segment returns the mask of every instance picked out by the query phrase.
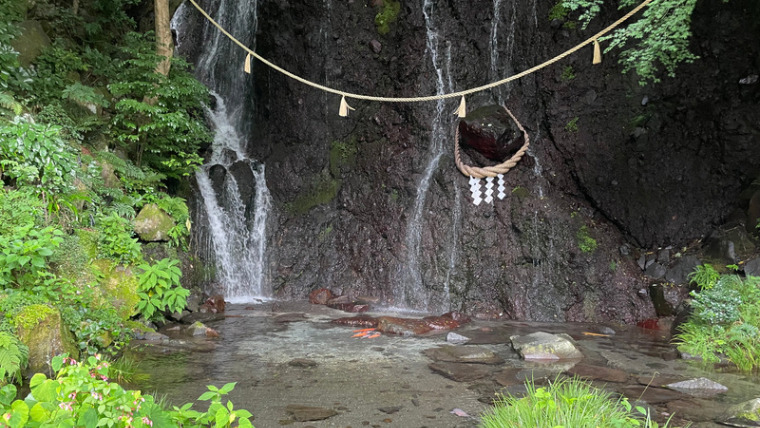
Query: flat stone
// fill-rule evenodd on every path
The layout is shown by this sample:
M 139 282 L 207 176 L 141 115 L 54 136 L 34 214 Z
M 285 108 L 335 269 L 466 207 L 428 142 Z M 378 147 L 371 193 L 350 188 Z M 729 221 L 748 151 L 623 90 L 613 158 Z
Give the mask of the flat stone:
M 667 403 L 668 412 L 678 417 L 694 422 L 712 421 L 721 416 L 725 411 L 725 404 L 709 400 L 691 398 L 689 399 L 676 400 Z
M 430 363 L 429 368 L 433 371 L 457 382 L 469 382 L 483 378 L 489 375 L 491 371 L 487 366 L 462 363 L 444 362 L 440 362 L 436 363 Z
M 464 344 L 470 341 L 470 338 L 454 332 L 449 332 L 446 337 L 446 341 L 449 343 L 456 344 Z
M 583 354 L 574 346 L 569 336 L 562 334 L 556 335 L 544 332 L 537 332 L 522 336 L 511 336 L 512 346 L 525 360 L 548 360 L 571 359 L 578 359 L 583 358 Z
M 696 379 L 691 379 L 666 385 L 665 387 L 697 397 L 708 398 L 728 391 L 727 387 L 723 385 L 706 378 L 698 378 Z
M 726 423 L 730 423 L 730 426 L 745 427 L 756 427 L 760 426 L 760 398 L 756 398 L 751 400 L 740 403 L 729 407 L 725 413 L 723 418 L 721 418 L 721 422 Z
M 289 366 L 305 368 L 314 367 L 315 367 L 319 364 L 316 361 L 304 358 L 295 358 L 297 359 L 290 360 L 288 363 Z
M 684 398 L 684 394 L 679 392 L 666 389 L 649 386 L 650 387 L 642 386 L 630 386 L 623 389 L 622 391 L 625 396 L 632 400 L 640 400 L 650 404 L 659 404 Z
M 314 421 L 327 419 L 338 414 L 338 412 L 334 410 L 325 408 L 297 405 L 293 405 L 291 404 L 286 407 L 285 411 L 292 415 L 295 420 L 299 422 Z
M 518 373 L 522 370 L 515 368 L 506 368 L 494 374 L 492 377 L 495 382 L 501 386 L 521 385 L 525 382 L 518 378 Z
M 483 347 L 471 346 L 452 346 L 447 345 L 436 348 L 426 349 L 422 353 L 429 358 L 435 361 L 440 362 L 478 363 L 479 364 L 500 364 L 505 361 L 492 351 Z
M 566 372 L 570 375 L 586 379 L 619 383 L 625 382 L 628 378 L 628 374 L 622 370 L 607 367 L 582 364 L 576 364 L 571 369 Z
M 382 412 L 387 414 L 391 414 L 396 413 L 402 409 L 402 406 L 390 406 L 386 407 L 382 407 L 377 409 Z
M 436 330 L 452 330 L 458 328 L 461 324 L 459 322 L 450 317 L 442 316 L 430 316 L 428 317 L 424 317 L 423 319 L 431 329 Z
M 377 328 L 380 332 L 405 336 L 411 336 L 423 334 L 432 331 L 431 327 L 423 320 L 392 317 L 379 317 Z

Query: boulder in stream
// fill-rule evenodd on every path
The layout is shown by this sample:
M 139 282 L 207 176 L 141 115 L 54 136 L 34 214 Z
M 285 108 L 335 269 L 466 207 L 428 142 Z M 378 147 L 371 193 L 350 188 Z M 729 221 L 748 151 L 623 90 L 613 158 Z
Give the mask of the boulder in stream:
M 550 360 L 573 359 L 583 359 L 583 355 L 574 345 L 571 338 L 565 334 L 557 334 L 557 335 L 539 331 L 534 333 L 522 336 L 511 336 L 512 346 L 520 355 L 524 360 Z

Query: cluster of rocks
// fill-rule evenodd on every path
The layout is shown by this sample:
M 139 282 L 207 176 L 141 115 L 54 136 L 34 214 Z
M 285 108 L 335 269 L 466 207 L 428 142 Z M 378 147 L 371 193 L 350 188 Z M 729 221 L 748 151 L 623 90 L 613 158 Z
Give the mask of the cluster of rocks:
M 331 322 L 335 324 L 359 327 L 374 328 L 381 333 L 405 336 L 415 336 L 436 331 L 446 331 L 455 329 L 471 321 L 469 317 L 458 312 L 451 312 L 438 316 L 428 316 L 421 319 L 406 318 L 386 316 L 373 317 L 367 316 L 345 317 L 334 319 Z
M 219 336 L 218 331 L 207 326 L 203 323 L 223 319 L 226 303 L 223 296 L 218 293 L 210 296 L 200 295 L 190 296 L 186 309 L 178 313 L 170 314 L 168 318 L 169 322 L 159 327 L 154 325 L 154 329 L 137 332 L 135 339 L 154 342 L 159 341 L 166 341 L 172 338 L 197 338 L 201 337 L 214 338 Z
M 707 378 L 691 378 L 669 375 L 639 376 L 625 371 L 623 367 L 617 367 L 614 358 L 610 357 L 606 366 L 588 362 L 569 334 L 553 334 L 539 331 L 525 335 L 513 335 L 509 337 L 510 348 L 496 352 L 490 347 L 465 344 L 471 340 L 465 335 L 451 332 L 447 337 L 449 344 L 425 350 L 423 354 L 434 361 L 428 365 L 432 371 L 454 381 L 471 383 L 470 389 L 478 393 L 482 402 L 493 405 L 499 394 L 518 396 L 526 394 L 525 381 L 532 381 L 537 385 L 544 385 L 563 377 L 576 377 L 590 382 L 593 386 L 611 391 L 626 397 L 637 405 L 646 408 L 663 420 L 672 415 L 685 421 L 706 422 L 716 421 L 731 426 L 743 427 L 758 426 L 756 422 L 760 417 L 760 397 L 728 408 L 715 400 L 716 396 L 726 393 L 728 388 Z M 498 344 L 479 336 L 476 341 L 481 344 Z

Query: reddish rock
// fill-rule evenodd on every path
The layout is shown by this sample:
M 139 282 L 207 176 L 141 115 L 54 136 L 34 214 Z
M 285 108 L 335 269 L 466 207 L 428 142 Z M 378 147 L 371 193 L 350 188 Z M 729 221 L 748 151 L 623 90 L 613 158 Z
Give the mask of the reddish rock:
M 420 335 L 431 331 L 432 329 L 425 320 L 390 317 L 379 317 L 377 328 L 380 332 L 405 336 Z
M 327 301 L 327 305 L 333 304 L 346 303 L 351 303 L 352 299 L 347 295 L 341 295 L 343 296 L 338 296 L 330 299 Z
M 457 321 L 449 317 L 441 316 L 429 316 L 423 318 L 423 321 L 426 322 L 429 327 L 434 330 L 452 330 L 457 328 L 461 325 Z
M 356 317 L 346 317 L 334 319 L 330 322 L 332 323 L 342 325 L 354 326 L 358 327 L 375 328 L 378 326 L 378 321 L 376 318 L 361 316 Z
M 320 288 L 312 291 L 309 295 L 309 302 L 313 304 L 326 305 L 330 299 L 335 297 L 332 292 L 328 289 L 324 288 Z
M 333 309 L 341 310 L 346 312 L 359 313 L 365 312 L 369 310 L 369 305 L 352 302 L 350 303 L 330 303 L 326 305 Z
M 225 310 L 226 303 L 223 296 L 219 294 L 216 294 L 209 297 L 199 308 L 199 312 L 204 313 L 223 313 Z

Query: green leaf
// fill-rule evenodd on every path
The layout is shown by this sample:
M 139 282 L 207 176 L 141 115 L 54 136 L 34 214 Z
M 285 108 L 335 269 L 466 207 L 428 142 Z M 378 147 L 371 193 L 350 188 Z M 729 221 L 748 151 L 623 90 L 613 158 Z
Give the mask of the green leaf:
M 87 428 L 95 428 L 98 424 L 98 413 L 94 408 L 90 407 L 83 413 L 82 413 L 77 422 L 77 426 L 83 426 Z
M 216 392 L 208 391 L 204 393 L 198 398 L 198 400 L 203 401 L 207 401 L 217 396 Z
M 30 417 L 32 421 L 39 422 L 48 421 L 50 418 L 50 414 L 51 412 L 46 409 L 42 403 L 37 403 L 32 406 L 30 413 Z
M 225 384 L 220 390 L 219 389 L 220 394 L 224 395 L 227 394 L 233 390 L 236 385 L 237 382 L 233 382 Z

